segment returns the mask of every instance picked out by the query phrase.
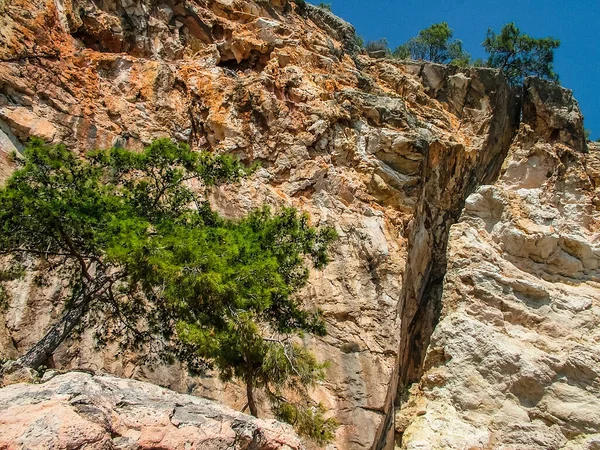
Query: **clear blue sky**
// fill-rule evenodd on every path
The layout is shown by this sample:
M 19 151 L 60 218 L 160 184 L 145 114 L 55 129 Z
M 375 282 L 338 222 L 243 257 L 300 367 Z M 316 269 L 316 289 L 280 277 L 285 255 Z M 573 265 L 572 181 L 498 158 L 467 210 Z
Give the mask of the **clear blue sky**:
M 514 21 L 522 31 L 534 37 L 544 37 L 551 36 L 561 41 L 561 46 L 555 51 L 555 69 L 563 86 L 572 89 L 585 117 L 585 127 L 590 130 L 592 139 L 600 139 L 600 108 L 597 103 L 600 93 L 600 0 L 392 0 L 324 0 L 325 3 L 331 3 L 333 12 L 353 24 L 359 34 L 367 41 L 384 37 L 388 39 L 390 47 L 394 48 L 433 23 L 446 21 L 454 31 L 454 37 L 462 40 L 465 48 L 475 58 L 487 56 L 480 45 L 484 39 L 488 28 L 494 28 L 497 32 L 505 23 Z M 310 3 L 319 4 L 318 0 Z

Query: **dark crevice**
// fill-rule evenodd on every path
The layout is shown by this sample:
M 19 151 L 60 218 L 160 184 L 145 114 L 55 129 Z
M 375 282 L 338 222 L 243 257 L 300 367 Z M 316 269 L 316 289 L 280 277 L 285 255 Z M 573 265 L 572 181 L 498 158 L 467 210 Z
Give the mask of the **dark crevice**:
M 28 61 L 31 59 L 35 59 L 42 60 L 40 59 L 53 60 L 58 60 L 60 57 L 60 52 L 57 50 L 54 51 L 41 53 L 28 53 L 17 55 L 13 57 L 9 58 L 0 58 L 0 62 L 9 63 L 15 63 L 24 61 Z
M 498 79 L 484 81 L 492 84 L 487 89 L 492 90 L 494 109 L 486 141 L 478 153 L 477 161 L 471 162 L 464 158 L 464 147 L 450 143 L 432 142 L 427 151 L 421 176 L 421 193 L 415 211 L 412 228 L 409 234 L 409 244 L 400 312 L 401 318 L 401 332 L 398 358 L 387 399 L 386 419 L 378 431 L 373 449 L 380 450 L 387 448 L 394 439 L 393 424 L 394 408 L 399 402 L 397 393 L 405 391 L 413 382 L 418 382 L 424 372 L 423 365 L 425 356 L 432 334 L 440 319 L 442 308 L 443 284 L 447 266 L 446 253 L 450 227 L 459 220 L 467 198 L 480 185 L 493 183 L 500 174 L 501 167 L 520 124 L 521 106 L 518 96 Z M 436 100 L 449 98 L 448 93 L 436 92 Z M 477 104 L 477 97 L 464 101 Z M 468 96 L 476 94 L 469 91 Z
M 213 24 L 211 31 L 212 36 L 216 41 L 221 40 L 225 38 L 225 29 L 219 24 Z
M 248 57 L 239 61 L 234 57 L 230 57 L 222 56 L 222 59 L 218 62 L 217 66 L 236 72 L 243 72 L 247 70 L 251 70 L 257 72 L 262 72 L 268 63 L 271 57 L 271 51 L 263 53 L 255 49 L 252 49 Z
M 121 42 L 117 41 L 112 33 L 108 32 L 97 34 L 97 35 L 88 33 L 85 29 L 82 28 L 72 34 L 72 37 L 80 41 L 83 46 L 92 50 L 104 53 L 119 53 L 122 47 Z

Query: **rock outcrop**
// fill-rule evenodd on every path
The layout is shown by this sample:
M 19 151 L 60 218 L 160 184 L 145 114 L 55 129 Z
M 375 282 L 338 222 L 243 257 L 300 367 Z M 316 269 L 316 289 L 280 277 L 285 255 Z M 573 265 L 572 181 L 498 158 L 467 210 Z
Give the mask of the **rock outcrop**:
M 448 268 L 443 287 L 441 320 L 435 329 L 425 359 L 425 373 L 398 414 L 397 431 L 402 433 L 402 449 L 423 449 L 506 448 L 515 449 L 600 449 L 600 263 L 600 219 L 599 202 L 600 146 L 591 143 L 587 153 L 581 114 L 569 91 L 546 82 L 530 78 L 525 85 L 523 121 L 496 183 L 479 187 L 467 200 L 460 222 L 451 227 L 447 255 Z
M 16 384 L 0 389 L 0 448 L 9 450 L 16 449 L 103 449 L 137 450 L 142 449 L 185 450 L 303 450 L 304 446 L 291 427 L 272 420 L 259 420 L 205 399 L 176 393 L 152 384 L 106 376 L 93 376 L 79 371 L 56 376 L 41 384 Z
M 594 146 L 586 155 L 579 110 L 567 91 L 531 80 L 522 98 L 511 90 L 500 73 L 489 69 L 468 69 L 370 58 L 356 49 L 352 26 L 322 9 L 283 0 L 112 0 L 11 0 L 0 3 L 0 182 L 14 169 L 7 153 L 21 150 L 29 136 L 37 135 L 52 143 L 62 142 L 77 152 L 116 145 L 137 149 L 164 135 L 211 151 L 232 153 L 246 162 L 261 162 L 261 169 L 238 186 L 213 191 L 211 201 L 223 214 L 236 217 L 263 203 L 294 206 L 309 213 L 314 223 L 334 225 L 340 237 L 333 250 L 333 261 L 324 271 L 311 273 L 309 287 L 299 294 L 302 303 L 323 309 L 329 336 L 304 340 L 321 361 L 330 361 L 325 381 L 311 393 L 341 422 L 333 445 L 340 450 L 393 447 L 395 428 L 410 448 L 423 433 L 430 417 L 415 405 L 431 400 L 431 408 L 456 408 L 456 426 L 472 426 L 452 402 L 461 386 L 461 371 L 448 373 L 449 385 L 437 401 L 424 380 L 433 368 L 445 366 L 434 358 L 447 340 L 461 344 L 449 321 L 455 304 L 467 309 L 476 294 L 462 297 L 458 228 L 470 226 L 490 249 L 488 255 L 476 249 L 471 256 L 492 265 L 486 270 L 523 278 L 503 264 L 532 261 L 529 276 L 544 283 L 560 283 L 561 298 L 594 297 L 594 270 L 598 201 L 590 186 L 599 184 Z M 120 352 L 117 342 L 98 350 L 91 329 L 64 343 L 49 364 L 64 369 L 83 367 L 158 383 L 176 390 L 208 396 L 240 409 L 245 402 L 242 388 L 222 385 L 215 377 L 191 378 L 180 366 L 146 365 L 144 355 Z M 59 279 L 46 277 L 43 264 L 31 261 L 24 278 L 7 283 L 9 308 L 0 312 L 0 357 L 15 357 L 27 350 L 61 314 L 67 286 Z M 592 351 L 577 359 L 590 399 L 596 398 Z M 402 409 L 394 428 L 394 408 L 399 388 L 421 380 L 420 387 Z M 538 215 L 525 224 L 511 226 L 510 211 L 517 199 Z M 499 238 L 470 216 L 479 211 L 498 218 Z M 589 311 L 570 322 L 553 318 L 561 326 L 579 333 L 595 313 Z M 537 228 L 527 231 L 530 223 L 554 229 L 537 250 Z M 555 217 L 573 224 L 571 232 L 556 231 Z M 490 281 L 508 299 L 512 286 Z M 469 262 L 468 272 L 476 278 L 479 263 Z M 565 331 L 554 345 L 569 346 Z M 499 212 L 486 212 L 499 197 Z M 587 232 L 575 232 L 576 224 L 585 224 Z M 567 275 L 555 267 L 570 266 Z M 591 421 L 585 433 L 597 426 Z

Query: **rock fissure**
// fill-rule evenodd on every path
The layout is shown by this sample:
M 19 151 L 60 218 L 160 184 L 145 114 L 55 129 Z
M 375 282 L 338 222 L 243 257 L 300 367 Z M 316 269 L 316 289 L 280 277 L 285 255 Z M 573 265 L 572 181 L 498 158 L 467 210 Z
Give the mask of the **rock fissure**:
M 562 367 L 572 345 L 566 329 L 548 328 L 556 319 L 598 322 L 597 306 L 584 299 L 594 291 L 592 286 L 585 287 L 575 260 L 581 261 L 581 251 L 560 250 L 557 230 L 565 231 L 581 218 L 579 208 L 590 211 L 586 197 L 574 202 L 567 193 L 575 188 L 594 193 L 596 187 L 583 178 L 570 178 L 567 174 L 587 166 L 586 150 L 581 147 L 581 116 L 568 90 L 530 78 L 525 85 L 523 118 L 498 177 L 479 187 L 467 199 L 459 221 L 451 227 L 446 255 L 448 263 L 441 300 L 443 313 L 432 335 L 419 381 L 401 407 L 396 422 L 398 444 L 405 450 L 416 439 L 424 439 L 432 449 L 456 449 L 471 445 L 496 446 L 513 444 L 518 448 L 593 448 L 599 424 L 590 419 L 591 410 L 582 406 L 579 415 L 564 416 L 576 402 L 585 400 L 590 407 L 598 402 L 581 373 L 564 374 Z M 497 214 L 497 207 L 490 204 L 491 197 L 505 208 L 510 205 L 511 211 L 498 213 L 491 227 L 486 221 Z M 557 164 L 564 168 L 565 174 L 558 179 L 549 178 L 548 169 Z M 569 161 L 558 162 L 555 158 L 569 148 L 578 150 Z M 589 229 L 596 230 L 593 219 L 579 230 L 582 242 Z M 563 284 L 569 277 L 582 287 L 575 291 Z M 582 300 L 588 317 L 571 308 Z M 566 123 L 557 135 L 550 124 Z M 582 447 L 565 447 L 568 440 L 577 440 Z M 543 192 L 553 192 L 554 199 L 546 204 Z M 549 97 L 562 99 L 548 109 Z M 442 350 L 450 356 L 440 360 L 435 354 Z M 588 265 L 595 268 L 597 263 L 589 261 Z M 539 160 L 540 150 L 546 159 Z M 503 190 L 511 196 L 500 196 Z M 598 367 L 590 361 L 587 367 Z
M 443 287 L 446 270 L 446 251 L 450 227 L 457 222 L 463 210 L 466 199 L 479 185 L 493 181 L 500 175 L 500 167 L 506 156 L 519 125 L 520 108 L 515 95 L 503 79 L 498 79 L 495 86 L 485 93 L 501 91 L 493 107 L 494 111 L 488 116 L 490 130 L 484 145 L 480 149 L 475 161 L 444 155 L 452 166 L 443 170 L 445 177 L 440 175 L 439 143 L 430 145 L 424 159 L 425 167 L 421 169 L 422 176 L 421 183 L 422 188 L 408 240 L 408 255 L 405 272 L 410 276 L 404 282 L 400 308 L 401 331 L 398 356 L 397 371 L 388 394 L 386 417 L 373 448 L 378 450 L 390 447 L 395 440 L 393 426 L 394 409 L 398 402 L 397 393 L 401 392 L 420 379 L 423 373 L 423 365 L 431 336 L 441 316 Z M 438 77 L 443 80 L 430 88 L 428 93 L 448 103 L 450 96 L 444 91 L 449 88 L 444 78 Z M 469 101 L 471 82 L 466 87 L 461 115 Z M 497 122 L 503 120 L 503 116 L 509 119 L 497 130 Z M 419 71 L 419 76 L 428 77 L 423 65 Z

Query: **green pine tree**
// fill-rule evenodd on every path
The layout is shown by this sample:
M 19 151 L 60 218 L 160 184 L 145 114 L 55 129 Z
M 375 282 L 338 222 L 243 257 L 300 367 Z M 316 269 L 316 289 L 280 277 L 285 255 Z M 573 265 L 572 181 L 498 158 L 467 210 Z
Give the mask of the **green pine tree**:
M 499 68 L 504 72 L 509 82 L 514 85 L 522 83 L 525 77 L 535 76 L 551 80 L 558 81 L 558 76 L 553 70 L 554 50 L 560 46 L 560 41 L 551 37 L 545 38 L 534 38 L 521 32 L 514 23 L 508 23 L 502 29 L 500 34 L 496 34 L 493 30 L 489 28 L 483 47 L 489 55 L 487 63 L 489 67 Z
M 318 269 L 328 264 L 328 248 L 336 234 L 331 228 L 312 228 L 307 217 L 288 207 L 274 213 L 263 207 L 238 220 L 227 220 L 212 210 L 206 196 L 211 186 L 235 182 L 250 172 L 231 157 L 191 151 L 187 145 L 160 138 L 140 153 L 118 148 L 91 153 L 80 159 L 61 145 L 49 146 L 34 138 L 26 149 L 24 162 L 0 191 L 0 254 L 13 258 L 16 267 L 24 257 L 33 256 L 47 261 L 48 271 L 69 280 L 70 288 L 63 315 L 50 329 L 44 337 L 17 362 L 21 365 L 36 368 L 44 363 L 77 326 L 96 326 L 99 343 L 117 339 L 124 345 L 152 351 L 165 357 L 181 359 L 193 371 L 215 366 L 224 380 L 237 378 L 245 382 L 251 414 L 258 415 L 253 390 L 264 389 L 278 416 L 293 423 L 302 431 L 320 442 L 332 439 L 335 422 L 324 418 L 322 407 L 311 403 L 307 390 L 324 376 L 323 367 L 296 338 L 303 332 L 326 334 L 320 312 L 308 310 L 298 303 L 294 294 L 308 281 L 309 264 Z M 294 403 L 284 397 L 293 391 Z
M 463 67 L 467 66 L 470 62 L 471 56 L 463 49 L 461 40 L 452 40 L 453 31 L 446 22 L 440 22 L 420 31 L 418 35 L 410 39 L 405 43 L 397 47 L 393 54 L 396 58 L 405 59 L 422 60 L 445 64 L 451 64 Z

